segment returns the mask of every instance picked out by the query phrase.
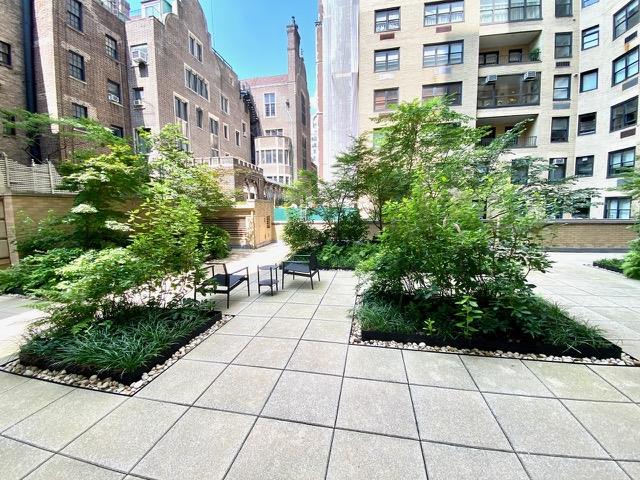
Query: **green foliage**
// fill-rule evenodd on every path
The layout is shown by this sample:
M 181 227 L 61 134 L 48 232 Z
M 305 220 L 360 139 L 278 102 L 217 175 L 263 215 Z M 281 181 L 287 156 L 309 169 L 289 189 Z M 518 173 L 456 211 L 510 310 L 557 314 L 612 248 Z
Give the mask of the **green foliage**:
M 302 208 L 310 207 L 313 206 L 317 199 L 318 191 L 318 178 L 316 172 L 305 170 L 301 170 L 298 174 L 298 178 L 289 186 L 286 187 L 284 193 L 285 204 L 289 206 L 296 206 Z
M 457 316 L 461 319 L 454 325 L 459 328 L 464 337 L 469 338 L 479 330 L 474 325 L 483 316 L 483 312 L 479 308 L 477 301 L 473 297 L 466 295 L 456 302 L 458 309 Z
M 230 244 L 230 236 L 227 231 L 215 225 L 207 224 L 203 224 L 201 227 L 201 234 L 199 249 L 203 251 L 208 259 L 222 259 L 227 257 L 231 253 Z
M 14 293 L 30 295 L 36 295 L 42 298 L 47 298 L 51 295 L 51 291 L 61 279 L 57 272 L 58 269 L 68 264 L 83 253 L 81 249 L 54 248 L 44 253 L 25 257 L 13 268 L 0 270 L 0 292 L 5 293 Z
M 377 249 L 377 244 L 369 242 L 358 242 L 342 244 L 327 243 L 320 248 L 317 252 L 317 258 L 321 268 L 334 269 L 340 269 L 355 270 L 360 263 L 376 253 Z
M 623 265 L 624 259 L 612 258 L 603 258 L 605 259 L 600 259 L 593 262 L 593 265 L 597 267 L 613 271 L 620 273 L 623 273 Z
M 67 368 L 71 366 L 81 366 L 95 373 L 114 372 L 127 373 L 135 371 L 141 367 L 150 368 L 155 357 L 175 347 L 195 330 L 206 324 L 209 318 L 207 313 L 214 307 L 206 302 L 193 303 L 185 302 L 170 310 L 154 307 L 120 305 L 117 310 L 110 310 L 108 316 L 109 320 L 97 323 L 92 328 L 77 332 L 69 328 L 57 327 L 44 331 L 34 333 L 20 350 L 22 354 L 45 358 L 52 362 L 55 368 Z
M 44 252 L 56 248 L 63 248 L 76 246 L 69 228 L 64 225 L 63 219 L 50 210 L 47 214 L 41 221 L 37 222 L 20 212 L 18 212 L 19 222 L 17 229 L 18 239 L 16 243 L 16 247 L 21 258 Z
M 284 227 L 283 234 L 283 239 L 290 247 L 293 252 L 297 252 L 303 250 L 309 250 L 315 248 L 322 240 L 322 233 L 316 229 L 306 220 L 302 216 L 298 211 L 291 209 L 288 212 L 288 220 Z
M 640 280 L 640 239 L 636 239 L 630 243 L 630 252 L 625 256 L 622 265 L 623 274 L 629 278 L 636 279 Z
M 407 334 L 415 333 L 417 325 L 408 321 L 404 316 L 402 311 L 395 305 L 375 300 L 371 300 L 364 303 L 357 309 L 356 314 L 363 330 L 377 331 L 381 332 Z

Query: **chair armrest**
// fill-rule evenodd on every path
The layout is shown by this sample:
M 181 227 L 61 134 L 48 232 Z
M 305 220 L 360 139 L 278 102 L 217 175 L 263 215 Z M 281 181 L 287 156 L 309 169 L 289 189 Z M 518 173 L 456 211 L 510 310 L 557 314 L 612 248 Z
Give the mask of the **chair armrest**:
M 297 255 L 294 255 L 286 261 L 294 261 L 292 262 L 308 261 L 311 257 L 311 255 L 299 254 L 295 254 Z
M 247 272 L 246 273 L 247 278 L 249 276 L 249 272 L 248 267 L 244 267 L 237 270 L 238 271 L 231 272 L 227 275 L 233 275 L 243 271 Z

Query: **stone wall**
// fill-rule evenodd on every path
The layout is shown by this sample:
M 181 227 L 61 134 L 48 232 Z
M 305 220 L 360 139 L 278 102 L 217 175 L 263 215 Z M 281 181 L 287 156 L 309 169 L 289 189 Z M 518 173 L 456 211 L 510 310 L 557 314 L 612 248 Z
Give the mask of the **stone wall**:
M 637 234 L 629 228 L 633 225 L 634 221 L 606 220 L 568 220 L 551 223 L 543 231 L 545 246 L 551 249 L 627 249 L 629 242 L 637 238 Z

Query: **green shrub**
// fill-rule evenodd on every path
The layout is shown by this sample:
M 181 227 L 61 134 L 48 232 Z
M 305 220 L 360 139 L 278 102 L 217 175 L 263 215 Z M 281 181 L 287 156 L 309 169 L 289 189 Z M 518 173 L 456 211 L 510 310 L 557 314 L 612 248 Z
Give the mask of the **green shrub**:
M 283 239 L 289 246 L 293 252 L 297 252 L 313 248 L 320 244 L 322 240 L 322 233 L 316 229 L 297 212 L 294 210 L 289 210 L 289 215 L 288 220 L 284 227 L 283 234 Z
M 362 330 L 379 331 L 377 332 L 408 334 L 415 333 L 418 329 L 418 323 L 404 315 L 400 308 L 395 305 L 377 300 L 373 299 L 365 302 L 356 310 L 356 315 L 361 324 Z
M 61 279 L 58 269 L 65 266 L 77 258 L 84 252 L 80 249 L 56 248 L 43 253 L 31 255 L 21 259 L 18 264 L 10 268 L 0 271 L 0 293 L 14 293 L 38 296 L 42 298 L 48 298 L 53 294 L 52 290 Z
M 327 237 L 337 242 L 346 242 L 344 243 L 361 241 L 367 236 L 368 227 L 367 223 L 362 219 L 358 210 L 356 209 L 346 210 L 341 213 L 340 221 L 331 224 L 329 228 L 326 229 L 325 234 Z
M 623 273 L 623 259 L 611 258 L 606 258 L 604 259 L 600 259 L 593 262 L 594 266 L 613 271 L 620 273 Z
M 227 257 L 231 253 L 230 242 L 230 236 L 227 231 L 215 225 L 207 224 L 203 224 L 201 229 L 202 233 L 199 248 L 204 250 L 209 259 L 222 259 Z
M 355 270 L 361 262 L 375 254 L 377 250 L 377 244 L 370 242 L 359 242 L 351 244 L 341 245 L 332 243 L 328 243 L 322 246 L 317 252 L 317 257 L 321 268 Z
M 629 278 L 636 279 L 640 279 L 640 239 L 635 239 L 637 240 L 632 241 L 630 245 L 631 248 L 629 253 L 625 256 L 622 265 L 622 269 L 624 274 Z

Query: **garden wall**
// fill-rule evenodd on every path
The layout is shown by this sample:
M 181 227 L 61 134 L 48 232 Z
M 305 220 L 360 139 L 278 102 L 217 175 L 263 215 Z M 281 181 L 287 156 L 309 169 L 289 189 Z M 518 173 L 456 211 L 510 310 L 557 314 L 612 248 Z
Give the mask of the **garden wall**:
M 638 234 L 629 228 L 634 224 L 634 220 L 600 220 L 596 219 L 584 220 L 568 220 L 552 221 L 543 231 L 544 243 L 549 249 L 568 250 L 624 250 L 628 248 L 629 242 L 636 238 Z
M 245 202 L 237 204 L 233 207 L 216 213 L 215 218 L 206 218 L 204 222 L 214 224 L 226 230 L 231 235 L 231 244 L 233 247 L 248 248 L 258 248 L 273 242 L 277 240 L 276 228 L 273 222 L 273 202 L 270 200 L 249 200 Z

